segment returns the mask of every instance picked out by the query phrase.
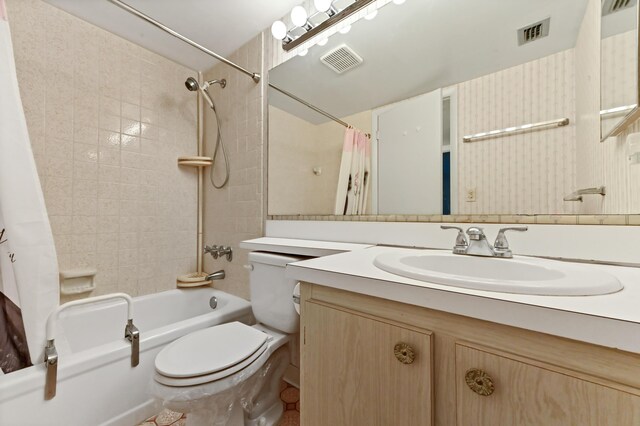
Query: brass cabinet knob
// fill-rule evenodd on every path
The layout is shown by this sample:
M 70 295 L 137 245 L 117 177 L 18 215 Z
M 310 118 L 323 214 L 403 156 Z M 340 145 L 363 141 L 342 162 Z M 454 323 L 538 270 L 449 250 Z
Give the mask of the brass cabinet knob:
M 471 390 L 476 393 L 483 396 L 488 396 L 492 394 L 495 390 L 492 378 L 484 371 L 476 368 L 472 368 L 466 372 L 465 377 L 466 383 Z
M 405 343 L 397 343 L 394 347 L 394 352 L 395 356 L 401 363 L 406 364 L 410 364 L 414 362 L 416 355 L 413 348 L 409 345 Z

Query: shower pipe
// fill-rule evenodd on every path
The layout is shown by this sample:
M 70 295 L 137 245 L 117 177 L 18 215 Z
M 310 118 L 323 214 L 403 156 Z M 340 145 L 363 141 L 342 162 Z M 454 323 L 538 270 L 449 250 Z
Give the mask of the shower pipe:
M 107 0 L 110 2 L 130 13 L 142 19 L 160 29 L 203 52 L 224 63 L 249 76 L 257 83 L 260 81 L 261 77 L 260 73 L 255 73 L 248 70 L 221 56 L 216 53 L 197 43 L 168 27 L 120 0 Z

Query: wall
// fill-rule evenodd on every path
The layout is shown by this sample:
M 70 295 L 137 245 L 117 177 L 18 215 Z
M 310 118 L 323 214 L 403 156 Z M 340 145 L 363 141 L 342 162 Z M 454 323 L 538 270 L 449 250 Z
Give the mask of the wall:
M 38 0 L 7 0 L 19 83 L 32 145 L 51 223 L 61 270 L 84 267 L 97 267 L 97 288 L 91 295 L 122 291 L 134 296 L 174 288 L 177 275 L 194 270 L 196 258 L 197 177 L 193 170 L 180 170 L 176 164 L 177 155 L 196 155 L 196 98 L 184 89 L 183 81 L 194 72 Z
M 263 37 L 261 33 L 227 58 L 249 70 L 257 70 L 264 76 L 259 83 L 223 64 L 219 64 L 204 73 L 206 79 L 227 78 L 227 87 L 221 90 L 218 85 L 211 89 L 221 121 L 221 133 L 229 154 L 230 168 L 230 181 L 223 189 L 214 189 L 206 176 L 204 199 L 204 243 L 231 246 L 234 252 L 234 259 L 230 263 L 223 259 L 214 260 L 207 255 L 204 262 L 205 270 L 210 272 L 223 268 L 226 272 L 226 278 L 215 283 L 216 288 L 249 299 L 248 271 L 242 267 L 247 263 L 247 251 L 238 248 L 241 241 L 262 236 L 265 211 L 265 199 L 263 191 L 264 169 L 266 130 L 265 116 L 266 106 L 266 73 L 263 62 Z M 217 126 L 213 112 L 207 108 L 204 113 L 205 119 L 205 154 L 212 156 L 215 145 Z M 218 161 L 216 168 L 216 182 L 220 182 L 224 169 L 222 161 Z
M 576 168 L 575 159 L 575 80 L 574 53 L 572 49 L 468 81 L 457 85 L 458 105 L 458 214 L 574 214 L 575 203 L 563 202 L 563 197 L 574 190 Z M 461 138 L 466 135 L 567 117 L 570 121 L 570 125 L 463 143 Z M 466 190 L 476 190 L 476 202 L 466 202 Z
M 335 199 L 344 138 L 344 127 L 331 121 L 315 125 L 277 108 L 269 105 L 269 185 L 271 190 L 269 200 L 269 214 L 276 215 L 298 214 L 307 215 L 329 215 L 334 213 Z M 370 110 L 340 118 L 342 120 L 367 133 L 371 133 L 372 115 Z M 315 167 L 321 167 L 321 173 L 318 177 L 312 172 Z M 372 197 L 368 197 L 369 203 Z

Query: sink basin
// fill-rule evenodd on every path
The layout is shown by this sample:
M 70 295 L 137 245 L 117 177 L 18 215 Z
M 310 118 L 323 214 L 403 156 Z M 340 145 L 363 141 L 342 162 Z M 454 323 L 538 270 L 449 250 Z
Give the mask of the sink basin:
M 479 290 L 532 295 L 573 296 L 599 295 L 613 293 L 622 290 L 623 286 L 615 276 L 588 265 L 517 256 L 511 259 L 458 255 L 434 251 L 425 251 L 408 253 L 403 250 L 379 254 L 374 260 L 374 265 L 380 269 L 393 274 L 432 283 Z

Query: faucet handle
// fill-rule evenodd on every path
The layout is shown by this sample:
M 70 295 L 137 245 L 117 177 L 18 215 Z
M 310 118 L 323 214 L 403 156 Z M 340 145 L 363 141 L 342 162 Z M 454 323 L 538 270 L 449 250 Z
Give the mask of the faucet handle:
M 468 246 L 468 242 L 465 234 L 463 228 L 455 226 L 441 225 L 441 229 L 446 230 L 453 229 L 458 231 L 458 232 L 453 250 L 454 254 L 462 254 L 466 253 L 466 250 Z
M 494 243 L 494 248 L 498 254 L 499 253 L 501 257 L 512 257 L 512 253 L 509 247 L 508 240 L 506 239 L 505 232 L 510 231 L 514 231 L 523 232 L 528 230 L 528 226 L 522 226 L 520 227 L 508 227 L 500 229 Z

